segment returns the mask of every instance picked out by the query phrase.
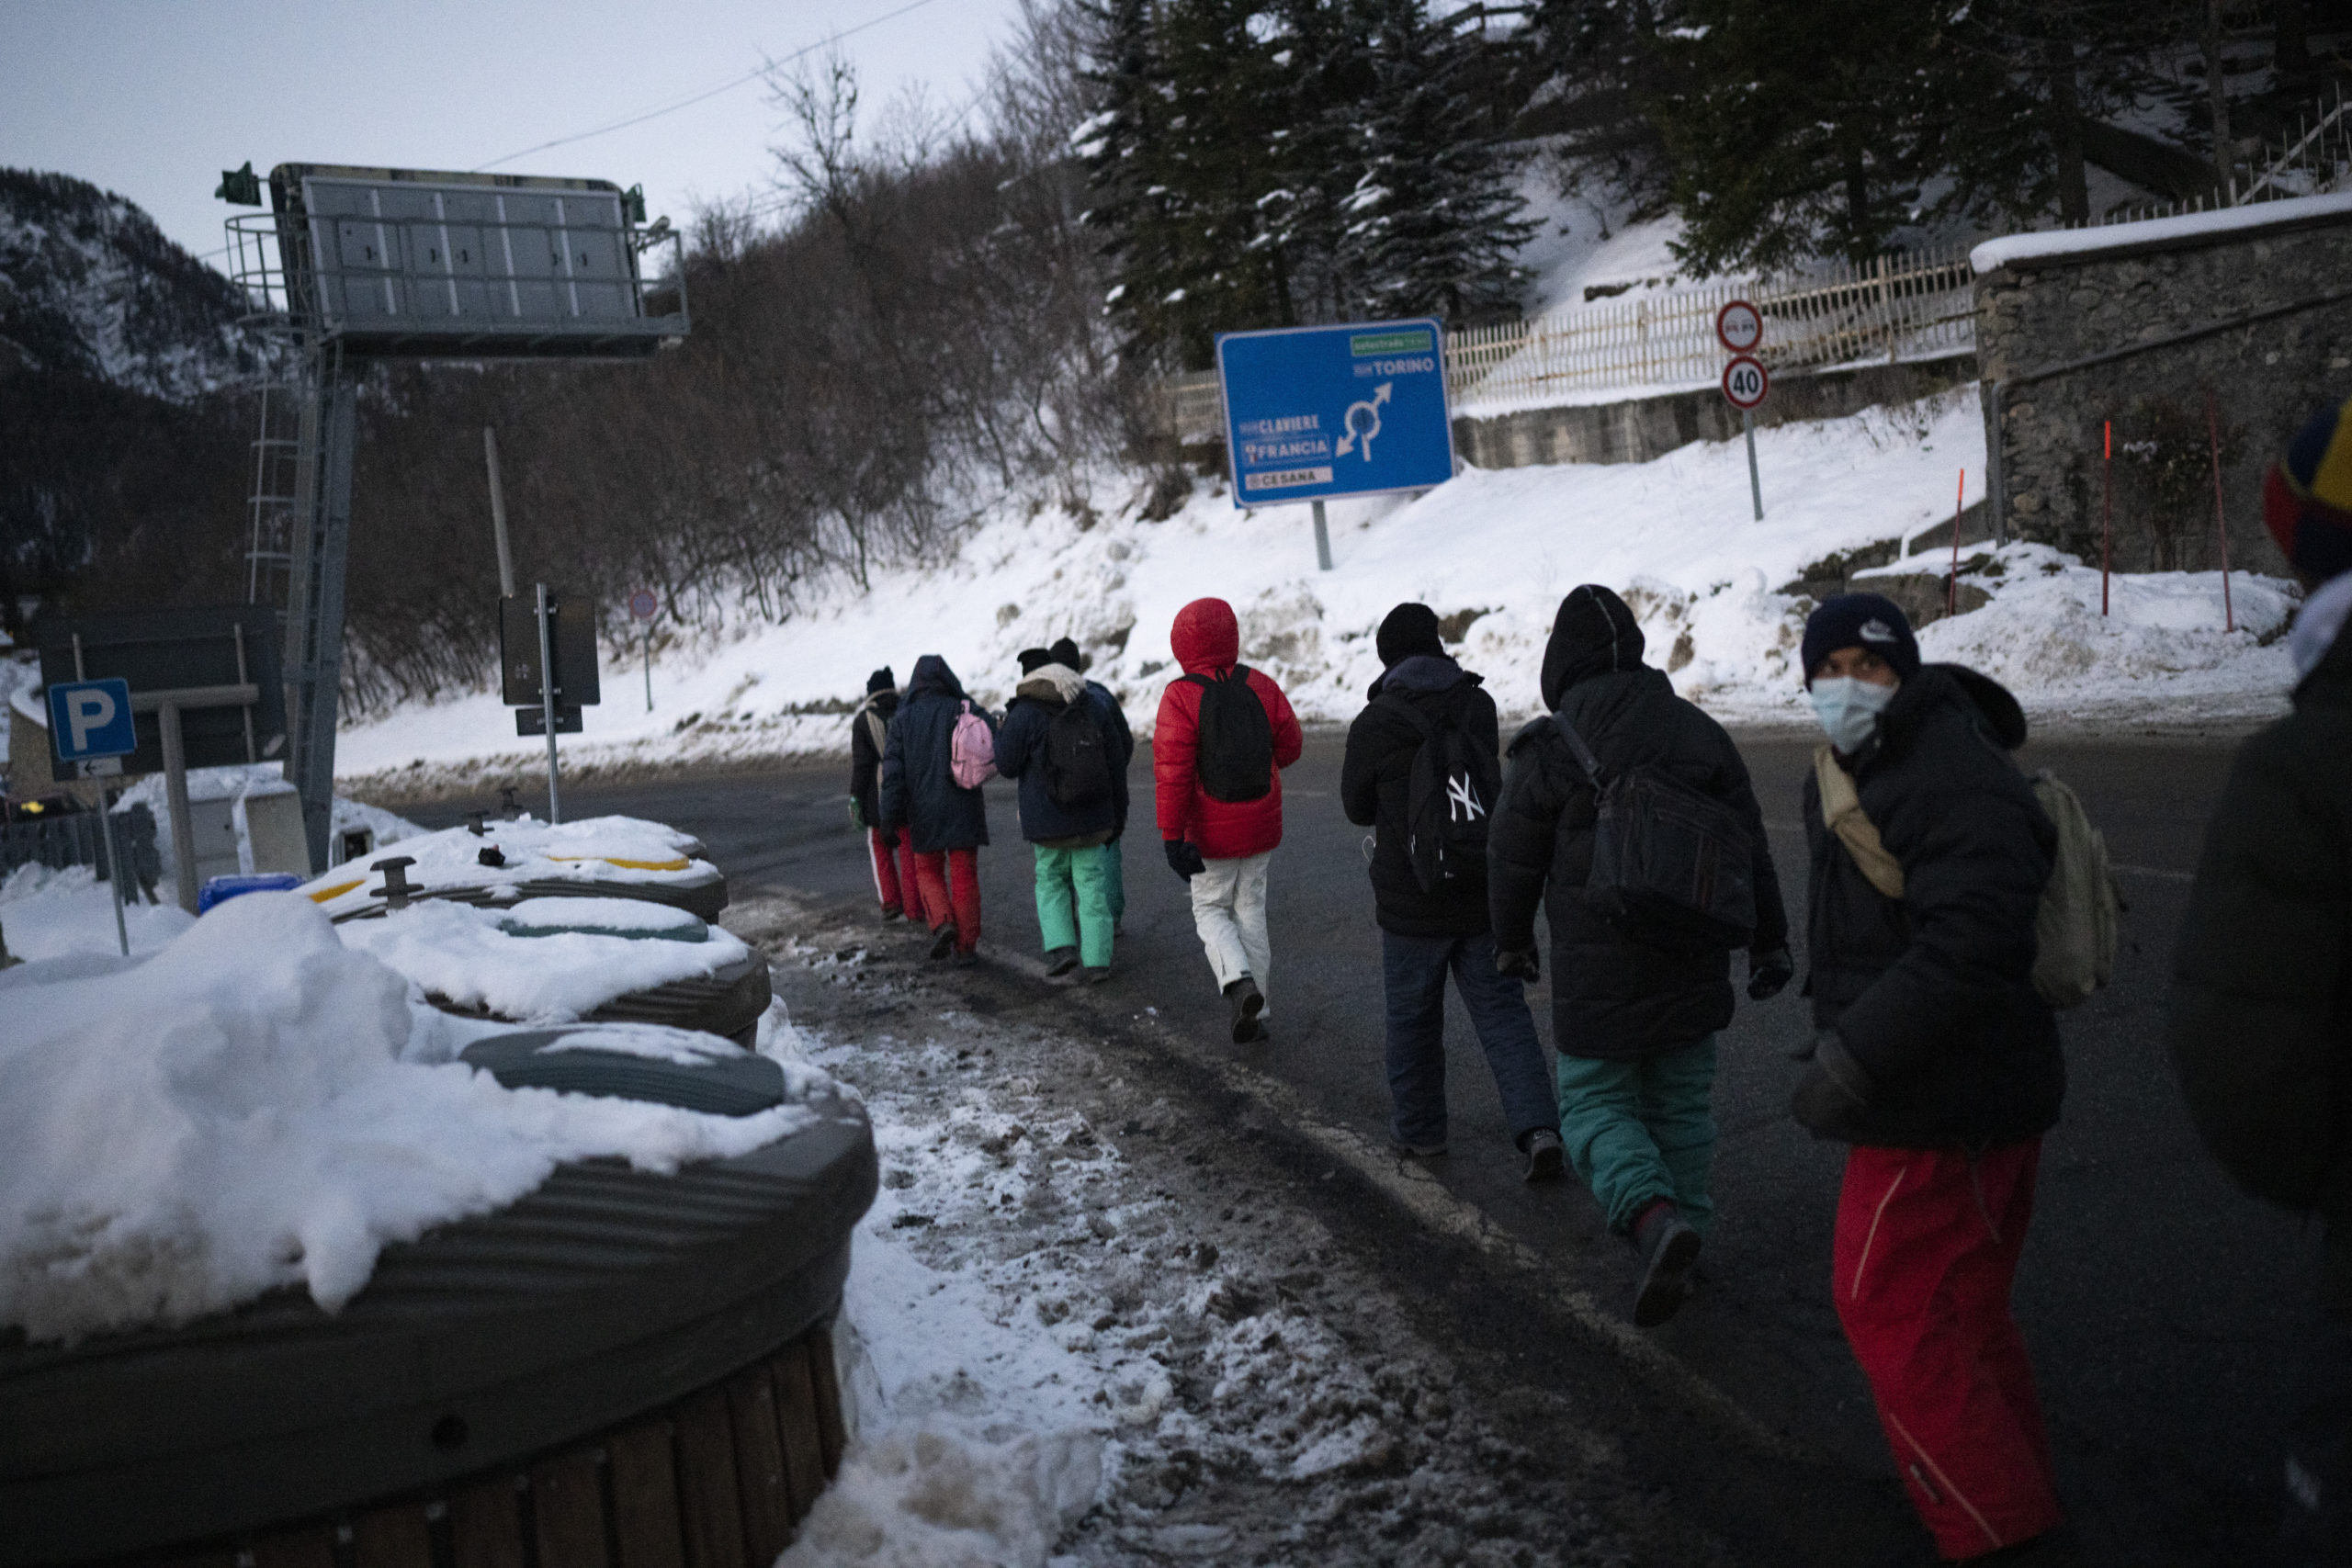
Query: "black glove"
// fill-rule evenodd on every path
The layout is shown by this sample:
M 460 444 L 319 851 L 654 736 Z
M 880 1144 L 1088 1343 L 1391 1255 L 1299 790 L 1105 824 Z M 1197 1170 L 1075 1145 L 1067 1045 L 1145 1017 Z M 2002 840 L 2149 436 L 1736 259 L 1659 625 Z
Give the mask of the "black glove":
M 1188 881 L 1205 870 L 1204 861 L 1197 847 L 1182 838 L 1163 840 L 1168 863 L 1176 874 Z
M 1540 963 L 1537 950 L 1532 946 L 1522 949 L 1498 948 L 1496 956 L 1496 969 L 1503 976 L 1532 984 L 1540 980 Z
M 885 852 L 894 852 L 899 848 L 900 840 L 899 835 L 894 829 L 883 828 L 878 830 L 878 843 Z
M 849 798 L 849 811 L 854 829 L 860 832 L 866 831 L 869 826 L 865 819 L 861 800 L 857 795 L 852 795 Z
M 1767 953 L 1750 953 L 1747 994 L 1752 1000 L 1762 1001 L 1777 996 L 1793 976 L 1793 964 L 1788 948 L 1781 947 Z
M 1818 1137 L 1849 1138 L 1861 1114 L 1867 1111 L 1874 1088 L 1868 1074 L 1834 1031 L 1823 1031 L 1808 1052 L 1800 1054 L 1800 1060 L 1808 1055 L 1813 1064 L 1795 1091 L 1792 1107 L 1793 1118 Z

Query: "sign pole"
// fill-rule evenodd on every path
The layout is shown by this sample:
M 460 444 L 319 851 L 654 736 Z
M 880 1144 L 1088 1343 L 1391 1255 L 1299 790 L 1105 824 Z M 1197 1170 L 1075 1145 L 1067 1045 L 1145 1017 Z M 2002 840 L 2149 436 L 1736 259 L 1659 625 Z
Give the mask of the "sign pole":
M 2225 607 L 2225 631 L 2234 632 L 2234 618 L 2231 590 L 2231 573 L 2227 539 L 2222 469 L 2218 443 L 2218 417 L 2214 397 L 2210 388 L 2205 392 L 2216 502 L 2216 524 Z
M 1318 570 L 1324 571 L 1334 570 L 1328 532 L 1325 502 L 1319 498 L 1311 502 Z
M 175 880 L 180 905 L 190 914 L 198 913 L 198 894 L 192 824 L 179 705 L 165 700 L 160 706 L 159 719 L 165 772 L 168 815 L 174 840 Z
M 2109 586 L 2111 571 L 2112 506 L 2112 419 L 2104 422 L 2103 461 L 2102 558 L 2102 616 L 2109 614 Z
M 1742 409 L 1742 415 L 1747 463 L 1751 482 L 1751 494 L 1754 521 L 1762 522 L 1765 515 L 1760 495 L 1760 484 L 1754 436 L 1753 409 Z
M 113 895 L 112 901 L 120 954 L 128 958 L 129 953 L 123 887 L 124 866 L 119 854 L 111 821 L 110 806 L 105 787 L 101 785 L 98 798 L 102 834 Z
M 514 570 L 509 542 L 497 444 L 493 427 L 485 426 L 483 433 L 493 525 L 502 596 L 512 598 L 515 592 Z
M 650 680 L 650 627 L 649 623 L 644 629 L 643 638 L 646 711 L 650 714 L 654 708 L 652 689 Z
M 541 685 L 541 705 L 548 743 L 548 782 L 550 824 L 560 824 L 559 768 L 551 645 L 550 615 L 546 583 L 535 583 Z

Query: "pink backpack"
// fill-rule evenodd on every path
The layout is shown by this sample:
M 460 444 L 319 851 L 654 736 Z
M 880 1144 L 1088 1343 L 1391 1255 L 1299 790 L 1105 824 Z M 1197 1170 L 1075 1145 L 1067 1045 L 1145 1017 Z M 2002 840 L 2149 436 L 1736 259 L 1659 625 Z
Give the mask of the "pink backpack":
M 992 735 L 985 718 L 973 711 L 969 700 L 965 700 L 961 715 L 956 719 L 951 739 L 951 774 L 957 787 L 974 790 L 996 774 Z

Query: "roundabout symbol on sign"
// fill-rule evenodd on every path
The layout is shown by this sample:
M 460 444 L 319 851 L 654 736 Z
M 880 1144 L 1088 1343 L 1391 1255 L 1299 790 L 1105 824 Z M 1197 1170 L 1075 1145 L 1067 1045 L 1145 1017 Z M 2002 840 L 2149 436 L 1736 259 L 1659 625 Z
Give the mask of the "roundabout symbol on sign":
M 1744 412 L 1753 410 L 1764 401 L 1769 389 L 1769 376 L 1763 365 L 1755 358 L 1744 355 L 1733 358 L 1725 367 L 1722 379 L 1723 392 L 1728 402 Z
M 1751 303 L 1743 299 L 1735 299 L 1725 304 L 1717 314 L 1715 327 L 1719 340 L 1725 348 L 1736 355 L 1749 355 L 1760 343 L 1764 323 L 1759 310 Z

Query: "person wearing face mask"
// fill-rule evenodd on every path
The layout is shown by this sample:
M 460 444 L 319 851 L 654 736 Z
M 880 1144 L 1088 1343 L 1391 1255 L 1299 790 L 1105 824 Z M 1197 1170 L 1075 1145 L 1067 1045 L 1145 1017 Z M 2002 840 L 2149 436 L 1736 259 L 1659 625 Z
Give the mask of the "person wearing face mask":
M 1925 665 L 1902 611 L 1877 594 L 1831 597 L 1809 617 L 1801 649 L 1809 696 L 1826 737 L 1803 794 L 1810 855 L 1808 981 L 1816 1033 L 1792 1112 L 1815 1135 L 1850 1144 L 1833 1242 L 1833 1296 L 1850 1346 L 1870 1383 L 1899 1477 L 1944 1558 L 1962 1561 L 2041 1536 L 2062 1523 L 2049 1452 L 2024 1339 L 2010 1312 L 2010 1288 L 2031 1215 L 2041 1138 L 2058 1120 L 2065 1078 L 2054 1016 L 2032 986 L 2037 909 L 2053 864 L 2058 835 L 2009 753 L 2026 739 L 2023 711 L 1997 682 L 1957 665 Z
M 2209 1152 L 2243 1188 L 2266 1201 L 2320 1219 L 2324 1240 L 2297 1354 L 2288 1359 L 2281 1562 L 2352 1562 L 2352 1165 L 2344 1156 L 2352 1145 L 2352 852 L 2343 825 L 2352 818 L 2352 639 L 2343 634 L 2352 605 L 2352 401 L 2320 411 L 2288 445 L 2266 479 L 2265 523 L 2308 592 L 2287 641 L 2297 676 L 2290 714 L 2244 743 L 2209 826 L 2175 961 L 2166 1043 L 2187 1106 Z

